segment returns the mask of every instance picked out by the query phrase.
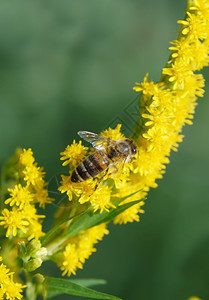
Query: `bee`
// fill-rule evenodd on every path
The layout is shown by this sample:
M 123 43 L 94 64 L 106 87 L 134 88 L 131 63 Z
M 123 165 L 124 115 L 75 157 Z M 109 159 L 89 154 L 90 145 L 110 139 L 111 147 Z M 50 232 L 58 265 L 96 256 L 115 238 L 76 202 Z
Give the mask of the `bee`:
M 109 167 L 118 163 L 124 162 L 124 163 L 132 159 L 136 153 L 137 148 L 133 140 L 129 139 L 124 139 L 113 140 L 88 131 L 79 131 L 78 134 L 81 138 L 92 144 L 95 149 L 95 151 L 86 158 L 78 166 L 72 173 L 71 178 L 71 182 L 81 182 L 91 178 L 93 178 L 106 170 L 105 175 L 108 171 Z

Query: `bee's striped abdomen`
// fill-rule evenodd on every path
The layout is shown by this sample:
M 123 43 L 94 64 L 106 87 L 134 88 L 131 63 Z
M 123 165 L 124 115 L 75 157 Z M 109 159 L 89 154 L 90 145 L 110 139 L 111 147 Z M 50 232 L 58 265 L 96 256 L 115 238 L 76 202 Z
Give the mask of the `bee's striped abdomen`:
M 71 177 L 71 181 L 74 182 L 84 181 L 90 178 L 92 178 L 94 177 L 106 169 L 109 165 L 109 161 L 110 161 L 105 153 L 101 151 L 96 151 L 90 155 L 81 163 L 79 165 L 73 172 Z

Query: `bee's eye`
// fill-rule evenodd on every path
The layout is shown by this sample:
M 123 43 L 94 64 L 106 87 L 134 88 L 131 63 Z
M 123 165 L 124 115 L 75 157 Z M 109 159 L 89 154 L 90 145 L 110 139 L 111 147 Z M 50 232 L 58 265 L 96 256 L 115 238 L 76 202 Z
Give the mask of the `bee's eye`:
M 137 150 L 136 146 L 133 142 L 131 146 L 132 152 L 132 154 L 135 155 L 137 151 Z
M 136 147 L 134 145 L 132 149 L 133 154 L 136 154 Z

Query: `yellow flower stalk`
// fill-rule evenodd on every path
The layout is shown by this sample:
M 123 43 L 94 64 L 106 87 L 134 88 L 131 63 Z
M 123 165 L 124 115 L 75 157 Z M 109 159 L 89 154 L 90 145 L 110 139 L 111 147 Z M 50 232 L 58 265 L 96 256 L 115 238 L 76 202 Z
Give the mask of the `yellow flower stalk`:
M 25 286 L 20 283 L 14 281 L 13 279 L 13 275 L 14 273 L 9 270 L 2 262 L 0 265 L 0 299 L 21 299 L 23 298 L 22 293 L 23 289 L 27 286 Z M 2 257 L 0 257 L 0 261 L 2 261 Z
M 11 235 L 16 236 L 19 229 L 22 238 L 26 238 L 29 240 L 34 237 L 38 239 L 44 235 L 41 228 L 41 219 L 45 217 L 44 215 L 38 215 L 35 207 L 35 203 L 39 203 L 39 206 L 44 207 L 46 203 L 51 203 L 52 199 L 48 197 L 48 192 L 45 188 L 46 184 L 43 177 L 44 173 L 42 172 L 42 168 L 38 167 L 33 156 L 33 153 L 31 149 L 23 149 L 22 153 L 19 149 L 17 154 L 17 160 L 15 165 L 17 177 L 18 177 L 17 184 L 15 184 L 13 188 L 9 188 L 8 190 L 10 197 L 5 200 L 4 203 L 6 207 L 2 211 L 2 216 L 0 216 L 0 225 L 4 226 L 5 229 L 7 229 L 6 233 L 6 237 L 9 237 Z
M 108 187 L 111 193 L 108 202 L 108 206 L 114 205 L 115 199 L 126 197 L 135 192 L 135 194 L 123 201 L 121 204 L 141 199 L 141 201 L 115 217 L 114 223 L 123 223 L 139 221 L 139 214 L 144 212 L 142 207 L 144 203 L 144 199 L 150 188 L 157 188 L 156 180 L 162 178 L 165 171 L 165 165 L 169 163 L 169 157 L 171 150 L 177 151 L 179 143 L 183 141 L 182 128 L 185 124 L 192 124 L 193 115 L 197 104 L 197 97 L 202 97 L 204 92 L 204 79 L 202 75 L 194 73 L 209 64 L 209 5 L 208 1 L 189 1 L 185 19 L 177 22 L 182 25 L 178 39 L 170 43 L 174 46 L 169 48 L 172 52 L 169 60 L 166 66 L 162 71 L 162 77 L 160 81 L 156 83 L 148 80 L 148 73 L 141 84 L 136 83 L 134 90 L 142 93 L 139 100 L 140 114 L 139 120 L 134 129 L 132 136 L 137 145 L 138 151 L 134 160 L 123 165 L 123 169 L 116 173 L 111 171 L 103 179 L 101 186 Z M 70 201 L 75 196 L 81 204 L 88 201 L 93 208 L 96 202 L 99 209 L 101 213 L 107 204 L 107 198 L 101 187 L 99 199 L 95 201 L 91 200 L 95 192 L 91 195 L 93 189 L 92 185 L 96 187 L 96 180 L 89 179 L 79 184 L 70 182 L 71 171 L 69 177 L 65 177 L 60 188 L 60 192 L 67 192 Z M 74 141 L 72 146 L 68 146 L 62 154 L 61 159 L 69 163 L 71 158 L 81 152 L 81 144 L 76 145 Z M 114 129 L 109 128 L 100 134 L 105 137 L 116 140 L 125 138 L 120 131 L 121 126 L 120 124 Z M 77 164 L 72 164 L 70 171 L 79 164 L 85 156 L 83 155 L 77 160 Z M 67 150 L 73 147 L 74 151 L 73 155 Z M 87 150 L 83 145 L 83 154 Z
M 171 41 L 170 57 L 162 73 L 160 81 L 156 83 L 148 79 L 147 73 L 141 83 L 136 83 L 133 89 L 141 93 L 139 100 L 140 114 L 137 122 L 129 139 L 136 145 L 137 153 L 128 160 L 120 160 L 116 163 L 110 163 L 109 167 L 84 181 L 78 182 L 73 181 L 72 174 L 79 164 L 95 151 L 91 146 L 89 148 L 74 140 L 61 154 L 62 165 L 67 168 L 67 175 L 61 175 L 61 181 L 58 190 L 61 194 L 66 194 L 66 200 L 59 205 L 55 214 L 55 220 L 50 230 L 43 232 L 42 223 L 47 217 L 47 205 L 51 204 L 53 199 L 49 197 L 43 169 L 36 162 L 31 149 L 18 149 L 14 155 L 5 165 L 2 176 L 0 226 L 2 247 L 0 253 L 6 263 L 0 265 L 0 299 L 23 299 L 23 289 L 27 288 L 24 297 L 34 300 L 38 295 L 51 297 L 67 291 L 69 286 L 71 294 L 80 291 L 88 297 L 91 291 L 68 280 L 52 278 L 40 274 L 39 267 L 46 261 L 53 261 L 60 269 L 60 274 L 69 276 L 75 275 L 78 269 L 82 269 L 85 262 L 96 250 L 95 246 L 108 232 L 107 227 L 109 222 L 116 224 L 125 224 L 129 222 L 140 221 L 140 214 L 144 213 L 143 206 L 149 190 L 158 186 L 157 180 L 162 178 L 169 160 L 171 151 L 177 151 L 179 144 L 183 140 L 182 129 L 185 124 L 191 125 L 198 97 L 203 97 L 204 91 L 204 79 L 202 74 L 196 73 L 209 64 L 209 0 L 189 0 L 184 20 L 177 21 L 181 26 L 177 40 Z M 109 143 L 120 140 L 127 143 L 127 138 L 121 133 L 122 125 L 118 124 L 115 128 L 109 128 L 99 133 L 105 142 L 105 147 L 109 148 Z M 94 291 L 98 295 L 98 299 L 102 299 L 101 293 Z M 109 295 L 107 299 L 119 299 Z M 200 299 L 195 296 L 189 299 Z M 38 212 L 42 208 L 42 215 Z
M 84 232 L 81 232 L 79 235 L 66 245 L 64 252 L 60 253 L 58 253 L 59 259 L 58 257 L 60 269 L 63 271 L 62 275 L 64 276 L 66 273 L 69 277 L 72 273 L 73 274 L 75 275 L 78 268 L 82 269 L 84 263 L 86 259 L 88 259 L 91 254 L 97 250 L 93 247 L 95 243 L 102 239 L 105 234 L 108 234 L 108 230 L 106 228 L 106 224 L 102 224 L 97 226 L 96 226 L 89 229 Z

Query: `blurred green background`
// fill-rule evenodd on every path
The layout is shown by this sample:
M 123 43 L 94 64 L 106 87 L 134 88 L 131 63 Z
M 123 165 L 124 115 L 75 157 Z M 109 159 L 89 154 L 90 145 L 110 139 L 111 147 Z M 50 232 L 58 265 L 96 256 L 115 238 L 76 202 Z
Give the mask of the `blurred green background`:
M 122 119 L 125 132 L 132 126 L 133 120 L 127 114 L 127 109 L 132 108 L 136 96 L 132 89 L 135 81 L 141 81 L 146 73 L 150 74 L 150 79 L 157 81 L 169 55 L 169 42 L 177 37 L 178 26 L 176 21 L 183 18 L 187 0 L 113 0 L 33 0 L 5 0 L 0 3 L 0 140 L 0 164 L 13 153 L 16 146 L 31 147 L 39 164 L 44 166 L 49 183 L 58 173 L 67 171 L 61 165 L 59 154 L 75 137 L 78 141 L 77 131 L 84 130 L 98 132 Z M 173 153 L 163 180 L 159 181 L 159 189 L 150 191 L 145 208 L 146 213 L 141 218 L 141 222 L 120 226 L 108 226 L 111 232 L 97 247 L 97 251 L 86 263 L 83 270 L 77 272 L 78 278 L 105 278 L 108 284 L 97 289 L 113 294 L 127 300 L 183 300 L 195 294 L 203 299 L 209 299 L 209 125 L 209 70 L 205 68 L 206 88 L 205 96 L 197 108 L 193 126 L 187 126 L 184 130 L 185 138 L 178 153 Z M 52 264 L 43 267 L 48 275 L 60 276 L 60 271 Z M 56 299 L 80 299 L 68 296 L 63 296 Z M 46 209 L 52 214 L 54 208 L 50 206 Z

